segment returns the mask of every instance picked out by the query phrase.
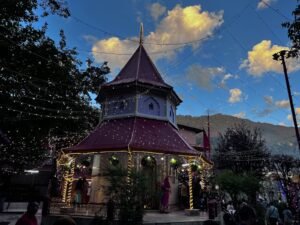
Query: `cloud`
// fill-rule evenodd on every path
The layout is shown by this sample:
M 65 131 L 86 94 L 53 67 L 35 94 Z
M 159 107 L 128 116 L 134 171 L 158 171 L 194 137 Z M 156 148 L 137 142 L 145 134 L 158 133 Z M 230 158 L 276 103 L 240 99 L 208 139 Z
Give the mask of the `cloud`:
M 241 100 L 242 95 L 242 91 L 240 89 L 236 88 L 232 89 L 230 89 L 229 92 L 230 92 L 230 96 L 228 100 L 231 103 L 236 103 L 241 101 L 242 99 Z
M 269 107 L 271 108 L 266 108 L 261 111 L 260 110 L 257 114 L 257 116 L 262 117 L 264 117 L 270 115 L 273 111 L 274 113 L 274 107 Z
M 149 8 L 150 13 L 152 17 L 156 22 L 160 16 L 161 17 L 166 11 L 166 7 L 161 5 L 162 4 L 157 3 L 153 3 Z
M 96 37 L 91 35 L 83 35 L 83 39 L 87 42 L 91 44 L 93 44 L 98 41 Z
M 273 45 L 272 44 L 270 40 L 264 40 L 254 46 L 251 51 L 248 51 L 248 58 L 244 60 L 242 64 L 241 63 L 240 68 L 246 68 L 249 74 L 254 76 L 255 77 L 259 77 L 263 76 L 264 73 L 268 72 L 272 72 L 283 73 L 283 69 L 281 63 L 277 61 L 273 60 L 273 54 L 278 52 L 282 50 L 287 50 L 288 48 L 283 46 Z M 300 69 L 300 62 L 295 59 L 290 58 L 286 60 L 287 67 L 289 72 L 292 72 L 297 70 Z
M 289 108 L 290 106 L 289 100 L 279 100 L 281 101 L 276 101 L 275 104 L 277 107 L 282 108 Z
M 283 126 L 287 126 L 286 123 L 283 122 L 279 122 L 278 125 Z
M 267 105 L 273 105 L 273 97 L 271 96 L 264 96 L 264 100 Z
M 274 101 L 273 97 L 271 96 L 264 96 L 264 100 L 266 104 L 266 108 L 258 112 L 256 112 L 257 115 L 261 117 L 264 117 L 270 114 L 276 110 L 280 108 L 289 108 L 289 102 L 288 100 L 284 100 Z
M 293 95 L 298 96 L 300 95 L 300 92 L 295 92 L 297 91 L 293 92 Z
M 234 78 L 235 78 L 235 79 L 239 77 L 236 75 L 229 74 L 225 74 L 219 85 L 221 86 L 219 87 L 226 88 L 227 87 L 226 83 L 229 79 Z
M 109 66 L 111 69 L 120 68 L 125 65 L 125 64 L 128 60 L 130 56 L 129 54 L 127 55 L 102 54 L 102 52 L 115 53 L 126 53 L 131 52 L 133 53 L 136 48 L 136 44 L 133 42 L 129 40 L 121 40 L 117 37 L 113 37 L 111 38 L 102 40 L 95 43 L 92 48 L 93 55 L 95 59 L 95 61 L 100 63 L 104 61 L 107 61 Z
M 172 59 L 179 52 L 183 49 L 170 45 L 160 45 L 146 44 L 149 43 L 184 43 L 196 40 L 201 40 L 192 44 L 192 48 L 194 49 L 198 48 L 203 41 L 213 35 L 214 30 L 223 24 L 223 11 L 215 13 L 213 12 L 203 11 L 200 5 L 196 5 L 184 7 L 178 5 L 166 13 L 168 14 L 159 21 L 155 30 L 144 37 L 144 45 L 151 57 L 155 61 L 163 58 Z M 124 40 L 117 37 L 111 37 L 106 39 L 98 40 L 92 47 L 94 57 L 96 62 L 100 62 L 107 61 L 112 69 L 124 67 L 124 65 L 137 47 L 138 43 L 138 37 L 136 36 Z M 130 53 L 127 55 L 118 55 L 100 54 L 95 52 Z M 150 54 L 154 52 L 159 52 L 162 54 Z M 133 39 L 137 42 L 131 41 Z
M 259 9 L 260 10 L 268 7 L 268 5 L 270 5 L 276 1 L 274 0 L 260 0 L 257 5 L 257 9 Z
M 241 118 L 245 118 L 246 114 L 245 112 L 239 112 L 241 113 L 233 114 L 234 117 Z
M 296 116 L 299 115 L 300 115 L 300 108 L 295 108 L 295 112 Z M 293 121 L 292 115 L 290 113 L 287 117 L 287 118 L 289 121 Z M 297 118 L 298 123 L 299 122 L 299 118 Z M 298 125 L 299 127 L 299 124 Z
M 213 80 L 215 77 L 224 73 L 224 69 L 221 67 L 211 67 L 205 68 L 199 65 L 191 65 L 187 70 L 186 77 L 188 80 L 193 82 L 201 88 L 204 89 L 208 90 L 212 90 L 213 88 Z

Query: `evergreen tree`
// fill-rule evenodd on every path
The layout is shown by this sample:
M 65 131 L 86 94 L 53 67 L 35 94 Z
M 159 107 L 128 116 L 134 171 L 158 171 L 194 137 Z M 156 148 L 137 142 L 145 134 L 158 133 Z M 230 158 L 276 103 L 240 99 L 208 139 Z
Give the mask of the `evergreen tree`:
M 46 34 L 47 24 L 38 29 L 36 25 L 40 18 L 52 14 L 68 18 L 70 14 L 65 1 L 61 0 L 2 0 L 0 14 L 0 130 L 2 134 L 2 142 L 0 139 L 0 174 L 20 173 L 25 169 L 37 166 L 49 153 L 50 148 L 55 151 L 75 143 L 91 129 L 95 126 L 99 119 L 99 110 L 95 109 L 91 103 L 90 93 L 97 93 L 101 84 L 106 81 L 105 74 L 110 73 L 106 62 L 100 67 L 93 66 L 92 61 L 88 59 L 86 68 L 82 70 L 82 64 L 78 59 L 76 48 L 68 48 L 64 32 L 60 30 L 60 40 L 58 44 Z M 43 12 L 39 16 L 37 12 Z
M 232 128 L 228 128 L 224 134 L 220 134 L 216 149 L 215 150 L 214 160 L 217 168 L 222 170 L 226 169 L 238 174 L 252 174 L 256 176 L 261 177 L 263 174 L 264 167 L 265 167 L 268 160 L 269 153 L 266 146 L 264 139 L 262 139 L 261 132 L 258 128 L 250 129 L 245 123 L 241 123 Z

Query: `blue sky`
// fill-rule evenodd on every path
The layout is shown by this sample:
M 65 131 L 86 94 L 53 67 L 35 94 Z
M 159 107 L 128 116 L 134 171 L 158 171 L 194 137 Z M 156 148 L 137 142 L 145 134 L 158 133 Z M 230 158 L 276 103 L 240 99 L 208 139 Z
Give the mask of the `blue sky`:
M 67 38 L 68 47 L 77 47 L 79 53 L 79 57 L 84 61 L 87 56 L 94 59 L 97 64 L 107 60 L 112 69 L 111 79 L 115 76 L 138 46 L 137 40 L 139 33 L 140 22 L 144 23 L 144 45 L 153 60 L 166 81 L 174 87 L 179 96 L 183 99 L 183 103 L 178 107 L 177 114 L 199 116 L 207 114 L 207 109 L 212 114 L 219 113 L 237 116 L 257 121 L 291 126 L 290 110 L 285 83 L 280 63 L 271 60 L 273 53 L 289 46 L 289 41 L 286 30 L 281 27 L 281 23 L 293 18 L 291 14 L 296 5 L 296 0 L 263 0 L 264 2 L 252 0 L 205 0 L 195 1 L 189 0 L 183 1 L 165 0 L 157 1 L 125 0 L 121 1 L 113 0 L 107 1 L 88 0 L 84 1 L 68 1 L 72 17 L 65 19 L 55 16 L 51 16 L 44 19 L 49 24 L 48 35 L 57 40 L 60 28 L 64 30 Z M 296 111 L 300 114 L 300 63 L 294 59 L 287 62 Z

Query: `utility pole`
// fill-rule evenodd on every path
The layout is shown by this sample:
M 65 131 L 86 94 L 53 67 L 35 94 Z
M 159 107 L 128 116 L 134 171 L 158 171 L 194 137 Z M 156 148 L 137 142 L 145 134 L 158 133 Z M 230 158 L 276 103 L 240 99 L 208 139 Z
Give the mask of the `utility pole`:
M 285 79 L 288 93 L 290 105 L 292 113 L 292 116 L 294 124 L 296 136 L 298 144 L 298 147 L 300 151 L 300 138 L 298 126 L 297 122 L 296 115 L 293 102 L 290 86 L 289 80 L 288 78 L 287 69 L 285 61 L 285 56 L 287 52 L 287 50 L 283 50 L 273 55 L 273 59 L 278 61 L 279 60 L 282 62 Z

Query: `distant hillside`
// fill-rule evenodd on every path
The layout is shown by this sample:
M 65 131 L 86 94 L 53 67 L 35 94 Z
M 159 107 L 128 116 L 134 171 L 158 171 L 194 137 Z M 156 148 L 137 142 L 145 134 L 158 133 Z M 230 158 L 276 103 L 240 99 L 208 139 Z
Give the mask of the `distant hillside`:
M 242 122 L 243 121 L 252 128 L 257 127 L 261 130 L 263 137 L 266 141 L 266 143 L 272 154 L 284 154 L 295 155 L 299 156 L 299 152 L 296 141 L 295 136 L 295 132 L 293 127 L 287 127 L 265 123 L 254 122 L 249 120 L 221 114 L 210 115 L 210 123 L 211 139 L 213 147 L 216 143 L 218 138 L 219 133 L 223 133 L 226 129 Z M 207 116 L 196 117 L 179 115 L 177 118 L 177 123 L 185 125 L 199 128 L 203 128 L 207 131 Z

